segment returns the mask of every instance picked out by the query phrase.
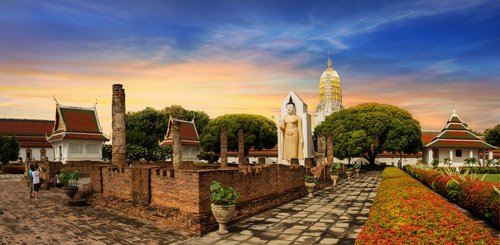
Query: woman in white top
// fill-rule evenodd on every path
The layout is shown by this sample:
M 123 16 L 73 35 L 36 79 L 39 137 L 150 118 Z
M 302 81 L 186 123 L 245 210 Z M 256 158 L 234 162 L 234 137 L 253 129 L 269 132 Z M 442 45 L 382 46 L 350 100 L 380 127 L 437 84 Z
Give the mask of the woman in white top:
M 35 200 L 38 200 L 38 193 L 40 189 L 40 173 L 38 169 L 34 169 L 36 170 L 32 172 L 34 188 L 34 194 Z

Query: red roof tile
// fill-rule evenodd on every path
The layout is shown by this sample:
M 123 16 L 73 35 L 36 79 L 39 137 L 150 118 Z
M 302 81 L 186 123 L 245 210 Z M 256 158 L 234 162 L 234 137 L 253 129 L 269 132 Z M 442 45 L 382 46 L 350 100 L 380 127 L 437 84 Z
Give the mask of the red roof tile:
M 45 134 L 51 134 L 53 129 L 54 121 L 46 120 L 41 120 L 19 119 L 0 119 L 0 134 L 19 135 L 32 135 L 45 136 Z
M 439 139 L 434 141 L 425 147 L 432 147 L 453 148 L 471 148 L 490 149 L 495 149 L 483 141 L 477 140 L 441 140 Z
M 436 131 L 423 131 L 422 134 L 422 141 L 424 145 L 425 145 L 432 141 L 432 139 L 436 137 L 440 132 Z
M 59 107 L 62 117 L 66 127 L 66 131 L 77 132 L 83 132 L 100 133 L 100 131 L 96 117 L 97 116 L 94 110 L 90 109 L 79 108 L 75 108 Z
M 194 121 L 187 121 L 170 118 L 168 123 L 167 132 L 164 139 L 159 145 L 163 147 L 168 145 L 172 145 L 172 135 L 173 129 L 172 131 L 173 122 L 174 120 L 180 123 L 180 139 L 183 145 L 200 145 L 199 138 L 196 129 Z
M 445 129 L 460 130 L 467 130 L 467 129 L 464 125 L 460 123 L 461 124 L 453 123 L 449 123 L 451 124 L 447 124 L 447 127 L 446 125 Z
M 439 136 L 439 139 L 479 139 L 479 138 L 468 131 L 452 131 L 446 130 L 443 134 Z
M 459 118 L 458 116 L 452 116 L 448 122 L 451 123 L 449 122 L 458 123 L 462 123 L 462 122 Z

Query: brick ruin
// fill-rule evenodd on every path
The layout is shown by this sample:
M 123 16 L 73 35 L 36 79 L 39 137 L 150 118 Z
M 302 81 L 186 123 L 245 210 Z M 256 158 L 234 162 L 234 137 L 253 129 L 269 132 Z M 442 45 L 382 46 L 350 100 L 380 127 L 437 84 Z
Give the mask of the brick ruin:
M 238 133 L 239 146 L 239 167 L 227 167 L 216 169 L 198 169 L 192 165 L 182 161 L 180 142 L 174 130 L 173 162 L 169 164 L 135 164 L 131 167 L 125 164 L 125 123 L 121 121 L 125 106 L 125 94 L 121 85 L 115 84 L 113 88 L 113 165 L 94 165 L 91 174 L 91 188 L 94 193 L 91 202 L 95 205 L 108 209 L 122 212 L 137 217 L 154 221 L 168 228 L 184 231 L 196 235 L 201 235 L 216 229 L 218 225 L 211 212 L 210 205 L 210 184 L 214 180 L 231 187 L 240 192 L 241 196 L 236 205 L 236 217 L 232 218 L 233 222 L 260 212 L 280 205 L 306 195 L 307 191 L 304 186 L 304 176 L 306 169 L 300 165 L 261 164 L 252 166 L 248 165 L 243 153 L 243 130 Z M 225 130 L 221 130 L 221 149 L 227 149 L 227 138 Z

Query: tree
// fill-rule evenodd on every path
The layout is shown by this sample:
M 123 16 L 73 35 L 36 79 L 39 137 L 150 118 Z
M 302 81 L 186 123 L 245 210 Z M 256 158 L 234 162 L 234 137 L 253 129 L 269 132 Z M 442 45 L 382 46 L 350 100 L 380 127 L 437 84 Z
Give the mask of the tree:
M 485 137 L 485 141 L 490 144 L 494 146 L 500 147 L 500 124 L 497 124 L 494 128 L 488 129 L 486 129 L 484 133 Z
M 237 136 L 239 129 L 243 129 L 245 138 L 245 155 L 247 155 L 250 148 L 258 150 L 273 148 L 277 143 L 277 128 L 275 122 L 263 116 L 248 114 L 227 114 L 209 121 L 208 125 L 205 127 L 200 139 L 203 149 L 207 152 L 220 152 L 220 130 L 222 126 L 225 126 L 227 130 L 228 150 L 235 151 L 238 149 L 238 138 Z
M 416 153 L 420 150 L 422 146 L 420 125 L 418 121 L 412 118 L 411 114 L 405 110 L 391 105 L 372 103 L 366 103 L 337 112 L 327 117 L 325 121 L 315 129 L 316 134 L 325 135 L 332 134 L 334 141 L 334 152 L 337 157 L 352 157 L 361 156 L 369 161 L 370 165 L 374 165 L 377 155 L 385 151 L 396 153 Z
M 160 148 L 159 143 L 164 137 L 167 127 L 167 117 L 160 111 L 149 107 L 141 111 L 135 112 L 128 112 L 126 115 L 126 131 L 127 153 L 127 159 L 134 160 L 138 160 L 142 159 L 149 160 L 159 160 L 162 155 L 163 150 Z
M 10 162 L 8 161 L 13 161 L 18 160 L 20 145 L 16 138 L 12 136 L 6 136 L 0 135 L 0 163 L 2 164 Z
M 198 132 L 198 136 L 202 134 L 204 129 L 207 125 L 210 119 L 207 113 L 206 113 L 202 111 L 195 111 L 184 109 L 182 106 L 178 105 L 171 105 L 173 106 L 163 108 L 160 112 L 164 113 L 167 119 L 171 116 L 174 118 L 183 120 L 190 121 L 194 118 L 195 123 L 197 132 Z
M 102 148 L 102 157 L 103 159 L 112 160 L 112 145 L 108 144 L 104 144 Z

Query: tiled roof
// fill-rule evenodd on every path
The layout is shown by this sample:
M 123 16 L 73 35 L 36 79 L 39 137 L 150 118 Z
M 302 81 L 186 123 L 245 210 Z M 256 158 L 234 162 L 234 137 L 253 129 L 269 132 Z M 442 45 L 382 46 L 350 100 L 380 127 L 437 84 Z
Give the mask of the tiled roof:
M 432 141 L 432 139 L 436 137 L 440 132 L 438 131 L 422 131 L 422 141 L 424 145 L 427 144 Z
M 199 137 L 196 128 L 194 121 L 187 121 L 171 118 L 170 117 L 168 124 L 167 131 L 163 141 L 160 144 L 160 146 L 164 146 L 171 145 L 173 144 L 173 140 L 172 135 L 173 131 L 172 127 L 174 121 L 180 123 L 180 139 L 183 145 L 200 145 Z
M 445 128 L 445 129 L 456 130 L 468 130 L 464 125 L 460 123 L 461 124 L 455 123 L 449 123 Z
M 64 107 L 60 106 L 59 109 L 63 120 L 66 127 L 66 131 L 71 132 L 83 132 L 96 133 L 100 133 L 100 128 L 98 124 L 96 112 L 92 109 L 71 107 Z
M 431 142 L 425 145 L 425 147 L 456 148 L 468 148 L 491 149 L 495 149 L 497 148 L 485 142 L 481 139 L 472 133 L 464 124 L 454 110 L 447 123 L 447 126 L 443 129 L 441 133 L 435 137 Z
M 9 135 L 15 136 L 15 137 L 19 142 L 21 147 L 52 147 L 46 140 L 45 135 L 51 133 L 54 125 L 54 121 L 46 120 L 17 119 L 0 119 L 0 134 Z
M 479 138 L 468 131 L 454 131 L 446 130 L 445 132 L 438 137 L 441 139 L 479 139 Z
M 54 125 L 54 121 L 46 120 L 41 120 L 19 119 L 0 119 L 0 134 L 19 135 L 25 135 L 44 136 L 51 133 L 53 129 Z
M 110 140 L 102 133 L 95 107 L 91 108 L 72 107 L 64 106 L 57 104 L 56 109 L 56 121 L 53 133 L 46 139 L 51 142 L 67 139 L 95 140 L 104 141 Z
M 495 149 L 492 146 L 482 141 L 478 140 L 472 140 L 468 141 L 464 140 L 443 140 L 439 139 L 434 141 L 425 147 L 431 147 L 452 148 L 469 148 L 490 149 Z
M 47 141 L 52 142 L 53 142 L 65 139 L 72 139 L 91 140 L 108 141 L 109 139 L 105 136 L 103 134 L 95 133 L 82 133 L 64 132 L 60 132 L 62 133 L 57 133 L 53 134 L 49 137 L 48 137 Z

